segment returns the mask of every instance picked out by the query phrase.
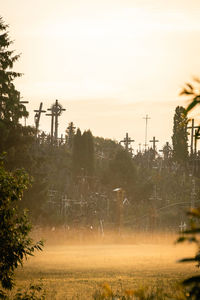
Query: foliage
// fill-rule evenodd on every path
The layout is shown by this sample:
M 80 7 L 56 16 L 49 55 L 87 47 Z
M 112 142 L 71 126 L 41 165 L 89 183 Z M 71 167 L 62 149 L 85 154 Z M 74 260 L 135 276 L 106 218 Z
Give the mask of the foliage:
M 200 233 L 200 207 L 196 208 L 192 208 L 188 213 L 189 217 L 191 218 L 190 223 L 190 228 L 184 231 L 177 241 L 179 243 L 181 243 L 187 241 L 190 243 L 194 243 L 197 247 L 197 251 L 195 255 L 193 257 L 185 258 L 182 259 L 178 262 L 184 263 L 191 262 L 195 263 L 198 268 L 200 267 L 200 239 L 198 236 Z M 188 299 L 192 299 L 196 300 L 200 299 L 200 275 L 196 275 L 198 276 L 193 276 L 183 281 L 183 285 L 187 287 L 188 289 Z
M 92 134 L 90 130 L 86 131 L 82 134 L 81 133 L 80 129 L 77 129 L 77 131 L 75 135 L 73 140 L 72 161 L 72 170 L 74 177 L 82 175 L 87 175 L 91 176 L 93 174 L 94 170 L 94 147 L 93 138 Z
M 31 230 L 31 226 L 28 220 L 27 212 L 24 210 L 21 211 L 19 207 L 19 202 L 22 198 L 24 190 L 28 188 L 30 179 L 27 174 L 22 170 L 17 170 L 12 173 L 5 170 L 2 164 L 0 166 L 0 220 L 1 218 L 0 227 L 0 241 L 1 239 L 0 248 L 0 281 L 3 288 L 7 289 L 11 289 L 14 283 L 13 280 L 15 270 L 18 266 L 23 264 L 23 259 L 33 254 L 35 250 L 42 250 L 43 243 L 41 241 L 35 244 L 29 236 Z
M 125 149 L 122 149 L 118 150 L 110 161 L 109 164 L 108 169 L 107 169 L 105 174 L 104 175 L 104 181 L 106 184 L 106 181 L 110 184 L 112 188 L 121 187 L 126 190 L 132 187 L 134 182 L 136 170 L 135 169 L 134 163 L 131 157 L 130 153 L 128 153 Z
M 42 300 L 46 299 L 46 293 L 41 284 L 30 284 L 28 288 L 25 290 L 18 289 L 17 293 L 14 295 L 13 300 Z
M 157 282 L 155 286 L 153 285 L 144 287 L 143 285 L 142 287 L 135 289 L 123 289 L 121 286 L 121 290 L 113 291 L 111 287 L 111 286 L 106 283 L 101 287 L 101 289 L 95 291 L 93 295 L 93 299 L 96 300 L 163 300 L 170 299 L 185 300 L 187 299 L 185 293 L 184 289 L 180 288 L 178 285 L 171 292 L 165 292 L 163 285 L 158 282 Z
M 194 82 L 192 83 L 185 83 L 185 85 L 180 94 L 181 96 L 185 96 L 190 97 L 189 103 L 186 109 L 186 114 L 187 114 L 193 110 L 196 106 L 200 104 L 200 92 L 199 87 L 200 83 L 200 79 L 196 77 L 194 77 Z M 200 127 L 199 127 L 196 133 L 196 136 L 198 136 L 200 132 Z

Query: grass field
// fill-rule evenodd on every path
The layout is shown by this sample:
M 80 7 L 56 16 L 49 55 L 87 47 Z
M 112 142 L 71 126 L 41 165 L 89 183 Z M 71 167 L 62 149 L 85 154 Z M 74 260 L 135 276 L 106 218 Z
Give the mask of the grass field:
M 24 264 L 24 268 L 17 271 L 16 279 L 17 287 L 27 286 L 30 282 L 35 283 L 41 281 L 47 293 L 47 299 L 91 299 L 94 292 L 104 283 L 108 283 L 114 290 L 127 289 L 135 289 L 141 287 L 158 285 L 166 289 L 171 289 L 171 286 L 182 279 L 192 274 L 196 274 L 198 271 L 194 266 L 190 265 L 177 263 L 178 259 L 194 254 L 195 249 L 190 245 L 173 245 L 177 236 L 157 235 L 135 235 L 124 238 L 104 238 L 104 240 L 75 241 L 71 242 L 63 239 L 61 231 L 49 239 L 48 238 L 43 252 L 38 253 Z

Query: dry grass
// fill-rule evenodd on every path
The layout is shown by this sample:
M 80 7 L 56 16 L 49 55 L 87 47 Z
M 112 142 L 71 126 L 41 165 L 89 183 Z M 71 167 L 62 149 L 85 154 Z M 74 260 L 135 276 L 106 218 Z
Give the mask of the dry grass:
M 176 282 L 198 271 L 190 265 L 178 264 L 176 261 L 191 254 L 195 251 L 191 246 L 175 245 L 173 244 L 176 238 L 174 235 L 160 234 L 148 235 L 150 234 L 126 234 L 121 237 L 109 234 L 103 238 L 89 236 L 88 239 L 81 237 L 68 240 L 62 230 L 51 233 L 49 239 L 47 232 L 42 233 L 47 240 L 45 248 L 43 252 L 28 260 L 25 264 L 23 269 L 18 270 L 17 275 L 17 286 L 26 286 L 31 282 L 37 282 L 41 280 L 47 292 L 47 299 L 92 299 L 93 292 L 106 282 L 115 290 L 120 289 L 135 289 L 141 286 L 152 286 L 158 283 L 168 289 Z M 60 243 L 63 239 L 63 244 Z

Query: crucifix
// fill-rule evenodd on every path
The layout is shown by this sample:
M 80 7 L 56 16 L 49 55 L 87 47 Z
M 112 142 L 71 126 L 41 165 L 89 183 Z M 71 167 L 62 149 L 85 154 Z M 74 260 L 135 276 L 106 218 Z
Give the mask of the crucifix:
M 35 114 L 36 113 L 34 117 L 35 124 L 36 130 L 36 135 L 37 137 L 39 126 L 39 125 L 41 114 L 42 113 L 47 112 L 44 110 L 42 110 L 43 103 L 41 102 L 38 110 L 34 110 Z
M 146 122 L 145 129 L 145 141 L 144 148 L 145 146 L 145 151 L 146 153 L 147 143 L 147 130 L 148 120 L 151 119 L 147 114 L 145 117 L 142 118 L 145 119 L 145 124 Z
M 133 141 L 134 143 L 134 140 L 130 140 L 132 139 L 128 136 L 128 133 L 126 133 L 126 137 L 122 140 L 121 139 L 120 143 L 124 143 L 125 147 L 125 148 L 128 152 L 130 149 L 129 150 L 129 146 Z

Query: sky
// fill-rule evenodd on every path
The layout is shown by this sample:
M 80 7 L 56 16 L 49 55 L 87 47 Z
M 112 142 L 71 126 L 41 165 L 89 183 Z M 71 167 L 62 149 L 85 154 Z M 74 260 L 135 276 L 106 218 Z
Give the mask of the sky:
M 29 101 L 27 108 L 30 114 L 27 124 L 34 125 L 34 115 L 33 110 L 38 108 L 41 101 L 45 109 L 49 108 L 57 98 L 66 110 L 59 119 L 59 134 L 64 133 L 68 123 L 72 121 L 82 130 L 91 129 L 93 135 L 114 139 L 118 141 L 122 140 L 127 132 L 134 141 L 133 146 L 136 152 L 139 143 L 144 144 L 145 132 L 145 121 L 144 117 L 148 114 L 150 118 L 148 122 L 148 141 L 154 136 L 159 140 L 159 148 L 167 141 L 171 142 L 174 111 L 177 105 L 184 105 L 185 101 L 179 94 L 185 82 L 191 82 L 194 76 L 200 76 L 200 0 L 120 0 L 19 0 L 1 0 L 1 16 L 9 26 L 9 36 L 14 42 L 12 46 L 21 56 L 14 69 L 24 74 L 22 78 L 16 80 L 15 83 L 24 100 Z M 50 132 L 50 118 L 42 114 L 40 129 Z M 196 123 L 199 123 L 197 114 Z

